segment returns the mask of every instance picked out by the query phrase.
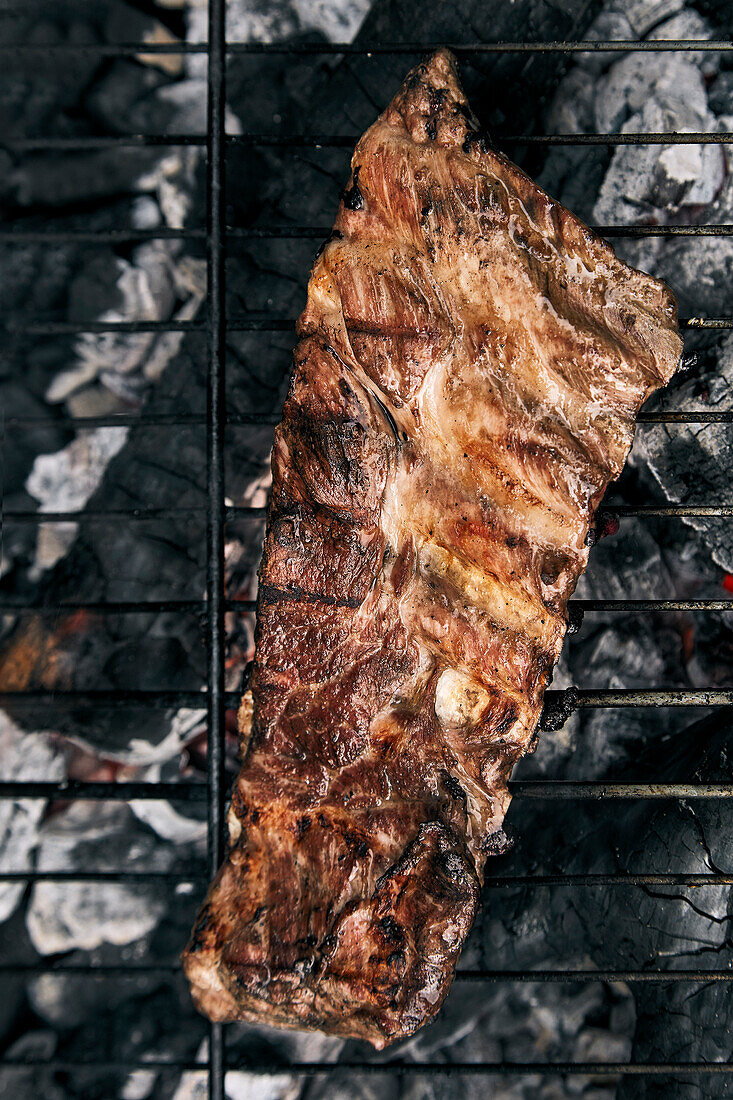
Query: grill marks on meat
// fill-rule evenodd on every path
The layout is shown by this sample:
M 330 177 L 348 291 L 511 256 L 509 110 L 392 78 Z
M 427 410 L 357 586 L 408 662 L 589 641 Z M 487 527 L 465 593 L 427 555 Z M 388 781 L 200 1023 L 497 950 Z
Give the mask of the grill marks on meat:
M 632 441 L 635 414 L 646 397 L 672 377 L 681 351 L 674 300 L 664 285 L 620 263 L 610 248 L 477 137 L 450 54 L 443 50 L 412 72 L 384 114 L 360 140 L 333 236 L 315 264 L 301 320 L 293 379 L 274 447 L 272 492 L 261 574 L 252 705 L 243 706 L 240 722 L 245 757 L 229 813 L 229 849 L 186 951 L 185 964 L 197 1005 L 215 1020 L 249 1019 L 369 1039 L 377 1048 L 412 1033 L 439 1009 L 475 913 L 486 854 L 500 849 L 511 767 L 531 747 L 546 684 L 566 631 L 566 603 L 587 561 L 590 523 L 608 482 L 619 474 Z

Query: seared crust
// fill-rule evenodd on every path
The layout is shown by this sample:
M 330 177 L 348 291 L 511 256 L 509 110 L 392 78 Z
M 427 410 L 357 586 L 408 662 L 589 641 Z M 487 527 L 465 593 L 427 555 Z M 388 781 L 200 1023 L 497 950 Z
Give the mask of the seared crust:
M 630 449 L 637 409 L 676 369 L 681 348 L 673 296 L 663 284 L 622 264 L 605 244 L 480 138 L 459 85 L 453 58 L 443 49 L 411 72 L 390 106 L 358 143 L 332 238 L 315 264 L 300 328 L 293 378 L 273 452 L 273 484 L 260 580 L 252 702 L 240 712 L 244 759 L 229 813 L 229 848 L 183 958 L 197 1006 L 214 1020 L 249 1019 L 367 1039 L 379 1047 L 412 1033 L 435 1013 L 449 988 L 458 954 L 473 921 L 486 854 L 497 847 L 512 766 L 531 746 L 547 679 L 563 644 L 568 600 L 586 563 L 592 514 Z

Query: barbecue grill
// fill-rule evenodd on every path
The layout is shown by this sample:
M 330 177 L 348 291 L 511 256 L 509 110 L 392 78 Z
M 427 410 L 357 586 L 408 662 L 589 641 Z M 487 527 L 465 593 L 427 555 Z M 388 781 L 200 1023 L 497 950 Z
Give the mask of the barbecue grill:
M 203 146 L 206 153 L 207 217 L 205 229 L 137 229 L 45 231 L 2 229 L 0 241 L 20 245 L 30 242 L 124 243 L 160 239 L 200 240 L 205 243 L 208 275 L 205 317 L 194 320 L 114 322 L 37 322 L 30 318 L 13 326 L 14 335 L 59 336 L 80 333 L 199 332 L 206 340 L 208 370 L 207 408 L 201 413 L 134 413 L 65 418 L 70 427 L 149 426 L 168 431 L 185 425 L 205 427 L 207 446 L 207 503 L 197 513 L 206 520 L 206 599 L 121 600 L 100 602 L 66 601 L 59 610 L 87 610 L 103 615 L 148 612 L 193 613 L 205 616 L 208 651 L 205 703 L 208 714 L 207 783 L 0 781 L 0 798 L 196 801 L 207 805 L 208 867 L 200 876 L 185 876 L 200 895 L 221 861 L 225 802 L 224 749 L 226 709 L 239 706 L 240 693 L 225 691 L 225 612 L 254 610 L 254 601 L 227 598 L 224 583 L 224 525 L 243 516 L 261 518 L 265 510 L 226 504 L 223 455 L 226 427 L 276 423 L 270 415 L 243 413 L 226 406 L 224 379 L 227 334 L 231 332 L 293 332 L 294 317 L 228 317 L 225 299 L 227 245 L 237 239 L 302 238 L 319 241 L 329 235 L 330 226 L 233 228 L 226 225 L 224 196 L 226 156 L 235 146 L 352 148 L 359 134 L 266 134 L 256 130 L 234 135 L 225 132 L 225 89 L 228 57 L 275 54 L 318 58 L 358 53 L 404 55 L 405 69 L 430 48 L 425 43 L 356 45 L 341 43 L 256 44 L 229 41 L 226 34 L 225 0 L 210 0 L 207 43 L 62 44 L 0 47 L 21 53 L 34 65 L 51 49 L 68 55 L 69 62 L 88 51 L 109 58 L 194 53 L 206 56 L 208 100 L 206 135 L 180 134 L 28 138 L 13 142 L 13 153 L 117 149 L 123 146 Z M 731 1078 L 733 1064 L 708 1062 L 436 1063 L 412 1063 L 388 1058 L 382 1061 L 300 1062 L 287 1069 L 302 1076 L 327 1075 L 334 1070 L 397 1075 L 498 1075 L 631 1076 L 696 1080 L 713 1090 L 716 1075 Z M 683 783 L 517 780 L 511 786 L 515 799 L 649 800 L 733 799 L 733 785 L 726 783 Z M 643 689 L 569 689 L 547 692 L 544 725 L 556 729 L 576 708 L 705 707 L 733 706 L 733 691 L 652 687 Z M 458 970 L 458 983 L 545 982 L 708 983 L 733 981 L 731 970 Z M 36 1065 L 64 1072 L 84 1066 L 124 1070 L 166 1068 L 207 1070 L 209 1100 L 224 1100 L 226 1070 L 238 1067 L 264 1076 L 283 1072 L 282 1062 L 265 1060 L 237 1067 L 227 1053 L 224 1026 L 211 1024 L 207 1061 L 148 1060 L 138 1065 L 99 1055 L 80 1062 L 10 1059 L 7 1064 Z M 32 691 L 0 692 L 0 704 L 29 709 L 109 706 L 157 708 L 204 705 L 199 690 Z M 447 43 L 460 59 L 473 54 L 549 54 L 702 51 L 733 55 L 730 41 L 666 40 L 662 41 L 620 41 Z M 485 886 L 491 891 L 514 886 L 590 886 L 602 890 L 649 886 L 733 886 L 733 874 L 652 873 L 492 876 L 490 864 Z M 495 134 L 497 145 L 506 146 L 733 144 L 733 133 L 661 133 Z M 190 518 L 197 510 L 179 508 L 172 502 L 169 508 L 34 512 L 5 509 L 7 525 L 68 521 L 86 524 L 114 524 Z M 650 613 L 728 611 L 733 605 L 728 599 L 658 599 L 652 600 L 575 600 L 571 609 L 576 628 L 585 613 L 608 611 Z M 153 883 L 171 889 L 183 881 L 178 873 L 121 869 L 117 871 L 11 871 L 0 873 L 0 882 L 76 881 Z M 620 517 L 733 517 L 733 503 L 710 501 L 693 504 L 652 503 L 604 506 L 604 515 Z M 733 225 L 594 226 L 606 238 L 635 237 L 733 236 Z M 731 411 L 641 412 L 639 423 L 733 423 Z M 733 316 L 691 317 L 681 319 L 683 332 L 733 330 Z M 65 965 L 64 972 L 122 977 L 151 971 L 125 966 Z M 43 962 L 2 966 L 4 974 L 35 974 L 64 963 Z M 6 420 L 7 439 L 44 421 L 34 415 Z M 26 616 L 38 608 L 16 602 L 0 605 L 0 610 Z M 173 971 L 173 964 L 153 969 Z

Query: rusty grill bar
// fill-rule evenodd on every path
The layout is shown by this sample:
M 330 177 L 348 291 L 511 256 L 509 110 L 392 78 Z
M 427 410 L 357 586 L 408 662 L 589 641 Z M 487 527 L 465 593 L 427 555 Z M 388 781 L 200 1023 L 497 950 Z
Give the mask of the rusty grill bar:
M 226 599 L 223 566 L 224 523 L 242 515 L 264 518 L 264 509 L 224 506 L 223 439 L 225 427 L 277 423 L 275 416 L 227 412 L 223 395 L 226 332 L 292 332 L 294 318 L 225 316 L 224 258 L 228 241 L 284 238 L 319 240 L 328 236 L 331 226 L 227 227 L 224 220 L 224 167 L 227 147 L 352 148 L 359 135 L 265 134 L 226 135 L 224 128 L 226 55 L 407 55 L 425 53 L 433 44 L 227 43 L 224 0 L 210 0 L 207 43 L 0 43 L 0 53 L 28 54 L 29 61 L 48 53 L 76 56 L 207 55 L 207 134 L 129 134 L 81 138 L 35 137 L 7 142 L 10 152 L 67 151 L 131 147 L 202 146 L 207 151 L 207 223 L 205 228 L 91 231 L 0 229 L 0 243 L 69 243 L 114 244 L 161 239 L 207 242 L 207 319 L 200 321 L 77 322 L 30 320 L 8 326 L 11 334 L 61 336 L 85 333 L 200 332 L 206 334 L 208 371 L 206 414 L 115 414 L 107 416 L 22 416 L 6 420 L 6 431 L 49 423 L 80 427 L 202 425 L 207 431 L 207 502 L 198 509 L 96 510 L 36 513 L 6 510 L 2 521 L 21 523 L 140 521 L 199 515 L 207 523 L 207 599 L 53 604 L 0 602 L 0 615 L 80 609 L 103 614 L 163 612 L 202 615 L 207 626 L 208 670 L 206 691 L 0 692 L 0 705 L 35 706 L 45 698 L 55 706 L 197 707 L 208 711 L 209 742 L 206 783 L 0 781 L 0 799 L 167 800 L 208 804 L 208 867 L 206 873 L 119 871 L 58 872 L 54 871 L 0 872 L 0 882 L 152 882 L 172 889 L 183 884 L 205 885 L 221 860 L 223 832 L 223 753 L 225 708 L 238 706 L 240 694 L 224 691 L 224 611 L 254 612 L 255 601 Z M 208 1074 L 209 1100 L 224 1100 L 227 1068 L 265 1075 L 287 1072 L 309 1077 L 338 1072 L 408 1076 L 619 1076 L 696 1078 L 733 1075 L 733 1064 L 697 1062 L 411 1063 L 396 1061 L 303 1062 L 287 1065 L 274 1061 L 240 1064 L 226 1054 L 223 1025 L 210 1025 L 207 1061 L 158 1059 L 135 1061 L 5 1058 L 5 1066 L 34 1066 L 63 1072 L 86 1067 L 112 1070 L 159 1069 L 196 1070 Z M 535 799 L 648 800 L 733 798 L 733 784 L 530 780 L 510 782 L 513 797 Z M 458 970 L 457 982 L 559 982 L 700 983 L 733 981 L 731 970 Z M 457 55 L 520 53 L 733 52 L 733 41 L 674 40 L 624 41 L 449 43 Z M 578 707 L 733 706 L 733 690 L 569 690 L 547 692 L 547 703 L 568 714 Z M 711 874 L 594 874 L 489 876 L 488 889 L 546 886 L 732 886 L 733 875 Z M 526 146 L 732 144 L 733 131 L 710 133 L 495 135 L 498 144 Z M 127 979 L 154 973 L 183 978 L 177 961 L 154 966 L 70 964 L 42 960 L 30 964 L 0 965 L 0 974 L 70 973 Z M 733 610 L 733 600 L 659 600 L 575 600 L 570 606 L 581 614 L 599 611 L 641 613 Z M 606 238 L 733 237 L 733 224 L 590 227 Z M 604 506 L 603 511 L 616 516 L 733 516 L 733 504 L 653 504 Z M 733 421 L 733 411 L 668 411 L 641 412 L 638 423 L 727 423 Z M 733 330 L 733 317 L 694 317 L 681 320 L 683 330 Z

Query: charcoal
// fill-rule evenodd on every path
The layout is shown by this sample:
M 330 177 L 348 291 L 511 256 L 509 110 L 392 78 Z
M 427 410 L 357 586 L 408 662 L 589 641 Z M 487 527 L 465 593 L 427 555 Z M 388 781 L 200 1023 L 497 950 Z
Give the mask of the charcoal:
M 572 949 L 583 947 L 597 967 L 671 969 L 727 966 L 729 889 L 711 886 L 702 888 L 620 887 L 611 890 L 577 887 L 540 889 L 512 895 L 496 892 L 479 920 L 488 958 L 501 951 L 504 965 L 573 965 Z M 726 869 L 725 856 L 729 825 L 725 802 L 670 803 L 653 806 L 639 802 L 612 806 L 578 804 L 572 816 L 555 817 L 522 807 L 523 828 L 531 827 L 531 819 L 542 818 L 542 828 L 534 828 L 536 873 L 672 871 L 701 873 Z M 689 1061 L 730 1058 L 729 1001 L 722 986 L 697 987 L 684 984 L 635 988 L 636 1018 L 633 1055 L 635 1061 L 675 1060 L 683 1049 Z M 640 748 L 627 754 L 632 763 L 610 773 L 616 777 L 658 782 L 729 781 L 730 717 L 721 711 L 654 744 L 637 741 Z M 635 1081 L 619 1086 L 619 1096 L 693 1096 L 665 1080 L 664 1091 L 639 1092 Z
M 157 69 L 132 63 L 126 60 L 114 60 L 105 73 L 92 84 L 84 99 L 84 107 L 103 132 L 114 133 L 146 132 L 151 133 L 165 132 L 171 120 L 173 109 L 161 95 L 152 94 L 170 84 L 169 79 Z M 124 31 L 125 38 L 129 41 L 130 29 Z
M 0 966 L 32 966 L 39 959 L 30 942 L 25 928 L 23 911 L 19 907 L 9 918 L 0 922 Z M 18 1022 L 26 1003 L 26 976 L 21 973 L 7 973 L 3 975 L 2 989 L 3 995 L 0 1001 L 0 1040 L 5 1050 L 9 1041 L 18 1036 Z M 0 1089 L 3 1080 L 0 1074 Z
M 68 127 L 67 114 L 72 111 L 100 63 L 93 55 L 81 55 L 77 64 L 68 65 L 63 54 L 48 55 L 44 65 L 26 65 L 23 55 L 8 53 L 4 63 L 4 75 L 7 81 L 0 114 L 3 133 L 8 136 L 58 132 L 57 128 Z M 59 3 L 53 14 L 47 6 L 36 3 L 26 5 L 24 10 L 18 6 L 0 13 L 3 40 L 9 42 L 52 42 L 75 41 L 80 43 L 100 41 L 99 21 L 82 17 L 73 4 Z
M 437 1022 L 396 1052 L 410 1061 L 731 1059 L 728 986 L 457 982 Z M 490 889 L 461 966 L 498 969 L 729 966 L 729 889 L 566 887 Z M 583 55 L 471 55 L 461 65 L 483 124 L 494 132 L 731 128 L 731 85 L 720 55 L 698 53 Z M 731 13 L 715 1 L 639 0 L 632 3 L 454 3 L 410 4 L 269 4 L 229 0 L 230 39 L 290 35 L 297 42 L 349 37 L 361 23 L 359 42 L 570 38 L 585 31 L 597 38 L 724 36 Z M 549 802 L 516 798 L 507 821 L 515 847 L 494 859 L 489 874 L 728 869 L 725 803 Z M 4 336 L 6 416 L 52 410 L 87 415 L 114 410 L 185 413 L 205 410 L 206 350 L 203 336 L 104 335 L 55 339 Z M 70 534 L 49 525 L 36 542 L 32 528 L 6 526 L 2 588 L 15 597 L 43 601 L 202 598 L 207 581 L 203 514 L 167 521 L 79 523 Z M 86 508 L 206 506 L 205 428 L 131 429 L 115 456 L 96 434 L 73 436 L 60 422 L 15 436 L 5 449 L 7 506 Z M 3 312 L 52 319 L 201 319 L 205 284 L 200 243 L 135 246 L 1 245 Z M 134 150 L 7 160 L 0 197 L 19 227 L 74 229 L 204 225 L 203 159 L 199 150 Z M 0 1032 L 63 1058 L 108 1051 L 118 1058 L 205 1056 L 205 1028 L 177 979 L 98 980 L 57 974 L 34 978 L 24 1007 L 20 979 L 5 980 Z M 203 686 L 206 674 L 204 617 L 166 613 L 77 617 L 55 613 L 4 621 L 0 676 L 7 681 L 13 653 L 32 657 L 30 685 L 107 689 Z M 732 166 L 716 146 L 597 148 L 506 149 L 588 222 L 730 222 L 733 217 Z M 234 1058 L 281 1060 L 284 1073 L 267 1078 L 237 1070 L 226 1078 L 229 1097 L 379 1097 L 547 1100 L 702 1096 L 708 1081 L 725 1096 L 725 1078 L 684 1081 L 527 1076 L 521 1078 L 356 1076 L 345 1069 L 307 1084 L 287 1072 L 287 1062 L 379 1058 L 352 1043 L 241 1026 L 230 1031 Z M 140 965 L 173 962 L 185 939 L 199 888 L 38 884 L 23 901 L 23 887 L 3 887 L 15 912 L 1 927 L 22 962 L 36 957 L 25 922 L 43 951 L 63 949 L 69 963 Z M 6 135 L 134 130 L 204 132 L 206 57 L 187 56 L 182 80 L 132 60 L 100 62 L 91 55 L 78 65 L 12 75 Z M 723 713 L 699 725 L 687 709 L 577 709 L 565 707 L 517 778 L 730 779 L 730 729 Z M 15 736 L 50 753 L 45 776 L 201 782 L 206 766 L 206 711 L 49 707 L 13 711 Z M 357 134 L 371 121 L 407 68 L 406 57 L 229 57 L 227 129 Z M 728 686 L 731 651 L 729 616 L 679 613 L 651 617 L 592 611 L 567 646 L 551 687 Z M 83 803 L 81 811 L 35 803 L 22 844 L 46 867 L 125 866 L 185 872 L 204 868 L 206 803 L 136 801 L 128 808 Z M 643 519 L 622 519 L 619 530 L 598 542 L 577 594 L 582 599 L 718 598 L 731 555 L 726 521 Z M 347 174 L 350 149 L 232 148 L 227 153 L 227 221 L 238 226 L 329 225 Z M 728 449 L 728 425 L 640 425 L 629 471 L 615 489 L 615 502 L 729 499 L 720 468 Z M 227 258 L 228 316 L 298 315 L 317 241 L 288 239 L 233 242 Z M 623 256 L 670 281 L 684 314 L 727 314 L 732 245 L 726 238 L 614 241 Z M 292 356 L 292 334 L 228 332 L 227 401 L 230 411 L 277 416 Z M 130 40 L 155 24 L 127 4 L 30 6 L 13 25 L 18 39 Z M 69 1075 L 65 1096 L 205 1096 L 205 1073 L 87 1071 Z M 729 342 L 702 334 L 687 340 L 700 357 L 656 405 L 669 408 L 727 408 Z M 227 499 L 260 507 L 266 502 L 271 426 L 226 429 Z M 243 518 L 227 525 L 227 594 L 254 598 L 262 522 Z M 227 689 L 240 690 L 252 652 L 252 616 L 227 612 Z M 56 1096 L 52 1078 L 20 1070 L 0 1081 L 13 1096 Z M 200 4 L 187 11 L 189 39 L 206 36 L 206 11 Z M 45 729 L 53 713 L 54 741 L 25 731 Z M 183 18 L 164 16 L 175 33 L 183 33 Z M 88 471 L 74 463 L 95 447 Z M 228 736 L 228 763 L 234 767 L 235 739 Z
M 9 494 L 23 487 L 31 464 L 38 455 L 56 451 L 61 448 L 66 438 L 64 431 L 51 422 L 47 425 L 33 426 L 23 433 L 23 436 L 13 448 L 4 447 L 2 457 L 2 473 L 4 494 Z M 0 380 L 0 405 L 8 416 L 43 416 L 43 404 L 18 381 L 9 378 Z
M 49 1100 L 67 1100 L 63 1090 L 53 1079 L 53 1073 L 32 1068 L 5 1066 L 0 1068 L 0 1086 L 6 1094 L 22 1100 L 35 1100 L 40 1094 Z M 8 1057 L 22 1060 L 47 1060 L 53 1057 L 57 1044 L 56 1036 L 51 1029 L 39 1029 L 28 1031 L 10 1045 L 6 1052 Z
M 88 1017 L 84 1025 L 62 1035 L 62 1051 L 69 1059 L 82 1061 L 90 1057 L 89 1051 L 113 1050 L 117 1059 L 131 1063 L 144 1063 L 146 1058 L 186 1062 L 194 1059 L 206 1030 L 204 1021 L 198 1020 L 192 1015 L 187 997 L 181 986 L 169 983 L 152 992 L 132 993 L 124 1003 L 97 1012 Z M 73 1097 L 124 1097 L 124 1083 L 130 1076 L 117 1069 L 95 1068 L 74 1070 L 73 1077 Z M 172 1069 L 155 1072 L 154 1078 L 138 1076 L 133 1078 L 139 1084 L 146 1082 L 148 1089 L 146 1096 L 172 1096 L 181 1071 Z
M 132 986 L 127 982 L 112 978 L 90 981 L 88 974 L 68 974 L 46 973 L 32 979 L 28 984 L 28 998 L 35 1014 L 57 1029 L 65 1030 L 82 1026 L 91 1015 L 114 1009 L 129 999 L 131 987 L 138 996 L 148 994 L 161 984 L 158 978 L 145 976 L 132 977 Z M 119 950 L 116 946 L 113 950 L 115 964 L 119 958 Z M 81 957 L 81 952 L 75 952 L 66 959 Z M 132 960 L 129 965 L 131 969 L 137 964 Z
M 733 72 L 725 70 L 717 73 L 708 94 L 710 109 L 718 115 L 729 115 L 733 110 Z

